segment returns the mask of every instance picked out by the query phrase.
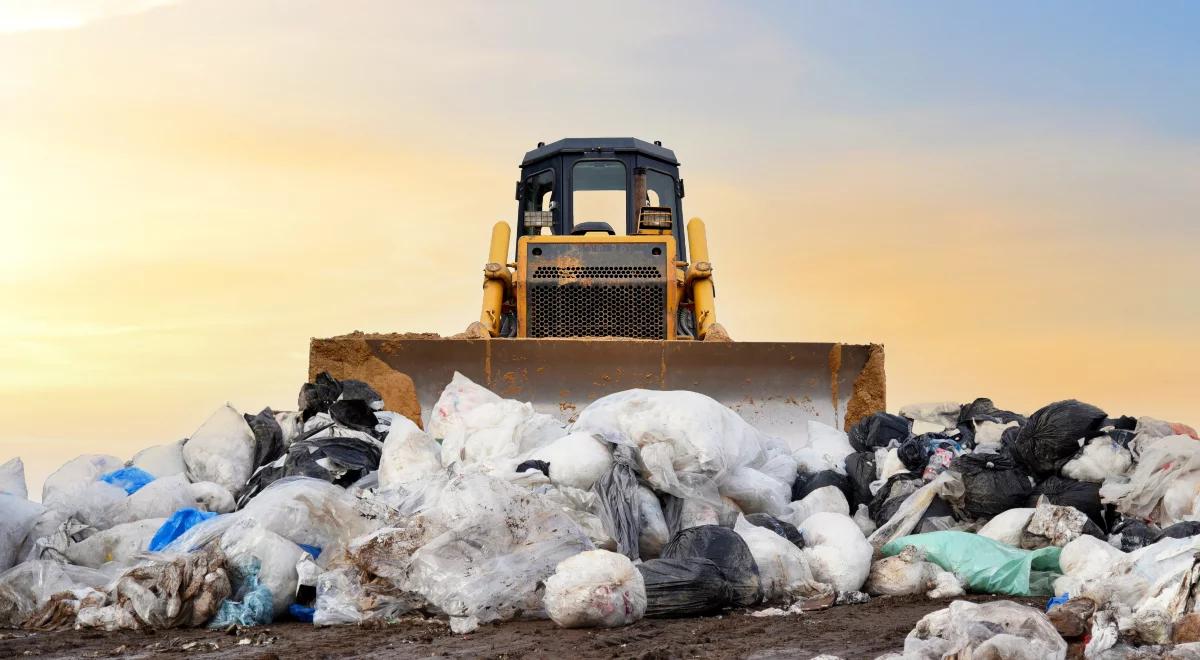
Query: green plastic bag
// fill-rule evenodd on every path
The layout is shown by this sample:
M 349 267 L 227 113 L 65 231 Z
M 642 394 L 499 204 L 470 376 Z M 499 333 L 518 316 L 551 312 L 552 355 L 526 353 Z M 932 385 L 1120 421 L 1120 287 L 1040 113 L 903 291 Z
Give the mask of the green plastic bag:
M 1059 559 L 1061 548 L 1049 547 L 1031 551 L 1019 549 L 976 534 L 958 531 L 939 531 L 906 536 L 887 543 L 880 551 L 886 556 L 898 555 L 906 546 L 915 546 L 924 550 L 927 560 L 954 574 L 963 581 L 967 590 L 978 593 L 1030 596 L 1053 595 L 1053 581 L 1062 575 Z

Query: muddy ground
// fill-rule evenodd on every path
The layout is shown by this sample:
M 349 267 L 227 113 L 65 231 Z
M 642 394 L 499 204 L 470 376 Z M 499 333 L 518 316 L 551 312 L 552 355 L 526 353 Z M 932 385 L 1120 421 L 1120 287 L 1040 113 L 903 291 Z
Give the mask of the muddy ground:
M 881 654 L 902 649 L 905 637 L 922 615 L 949 605 L 947 601 L 931 601 L 922 597 L 876 598 L 863 605 L 842 606 L 801 615 L 757 618 L 740 611 L 714 617 L 674 620 L 644 620 L 624 628 L 601 630 L 561 630 L 548 621 L 521 621 L 485 626 L 468 635 L 454 635 L 440 619 L 412 619 L 385 627 L 368 628 L 344 626 L 319 629 L 307 624 L 291 623 L 228 633 L 196 629 L 179 629 L 156 632 L 120 632 L 70 631 L 35 633 L 19 631 L 0 631 L 0 657 L 70 658 L 175 656 L 259 659 L 367 657 L 573 658 L 628 658 L 655 659 L 705 657 L 728 657 L 761 659 L 804 658 L 826 653 L 848 658 L 873 658 Z M 1014 599 L 1036 607 L 1044 606 L 1044 599 Z M 979 602 L 998 598 L 973 595 L 967 599 Z

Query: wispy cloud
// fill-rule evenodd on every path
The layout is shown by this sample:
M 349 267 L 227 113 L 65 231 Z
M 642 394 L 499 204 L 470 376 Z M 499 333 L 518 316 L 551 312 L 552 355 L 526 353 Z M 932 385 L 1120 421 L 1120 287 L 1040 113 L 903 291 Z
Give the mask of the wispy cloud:
M 66 30 L 80 28 L 97 20 L 140 13 L 160 7 L 176 4 L 182 0 L 8 0 L 0 5 L 0 34 L 44 30 Z

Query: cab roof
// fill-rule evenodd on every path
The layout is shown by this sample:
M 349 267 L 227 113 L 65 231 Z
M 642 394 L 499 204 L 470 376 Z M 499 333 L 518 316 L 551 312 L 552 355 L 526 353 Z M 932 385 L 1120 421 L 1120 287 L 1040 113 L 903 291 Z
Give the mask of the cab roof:
M 678 166 L 679 164 L 673 151 L 664 147 L 659 143 L 651 143 L 635 138 L 628 137 L 624 138 L 566 138 L 540 146 L 526 153 L 520 167 L 563 153 L 584 153 L 592 151 L 635 152 L 661 160 L 671 165 Z

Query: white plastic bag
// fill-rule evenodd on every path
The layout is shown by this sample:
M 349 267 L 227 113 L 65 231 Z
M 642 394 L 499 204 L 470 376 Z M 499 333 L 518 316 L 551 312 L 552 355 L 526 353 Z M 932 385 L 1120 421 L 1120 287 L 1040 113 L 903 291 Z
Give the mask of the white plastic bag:
M 88 486 L 102 475 L 120 468 L 124 466 L 124 461 L 113 455 L 85 454 L 68 461 L 46 479 L 43 484 L 41 503 L 49 508 L 65 511 L 75 511 L 81 495 Z
M 29 501 L 21 496 L 0 492 L 0 571 L 7 570 L 16 564 L 18 552 L 26 538 L 46 509 L 42 505 Z
M 790 504 L 787 511 L 779 517 L 800 529 L 808 518 L 818 513 L 832 513 L 848 516 L 850 512 L 847 500 L 843 492 L 836 486 L 831 485 L 816 489 L 800 500 Z
M 1132 466 L 1132 457 L 1130 451 L 1107 436 L 1101 436 L 1091 440 L 1078 455 L 1063 466 L 1062 472 L 1064 476 L 1081 481 L 1103 483 L 1108 479 L 1123 476 Z
M 441 471 L 441 447 L 427 434 L 406 417 L 398 416 L 391 425 L 384 443 L 379 468 L 379 485 L 381 489 L 389 489 L 406 486 Z
M 131 564 L 137 555 L 146 551 L 152 538 L 166 520 L 165 518 L 154 518 L 120 524 L 95 534 L 80 542 L 70 545 L 66 551 L 67 558 L 74 564 L 91 568 L 99 568 L 109 562 L 126 565 Z
M 864 589 L 870 594 L 890 596 L 924 594 L 935 588 L 942 571 L 938 566 L 925 560 L 924 552 L 916 546 L 907 546 L 900 554 L 881 559 L 873 563 Z
M 931 402 L 906 405 L 899 410 L 899 415 L 911 420 L 923 422 L 933 425 L 936 431 L 942 431 L 956 427 L 962 405 L 956 402 Z
M 1153 443 L 1144 448 L 1136 465 L 1128 475 L 1128 480 L 1107 480 L 1099 490 L 1102 501 L 1115 504 L 1118 511 L 1126 516 L 1146 520 L 1157 517 L 1156 522 L 1163 527 L 1180 521 L 1172 516 L 1160 517 L 1159 506 L 1168 490 L 1200 470 L 1200 443 L 1187 436 L 1179 435 L 1155 439 Z
M 763 603 L 779 602 L 789 604 L 797 600 L 817 595 L 832 590 L 831 586 L 818 583 L 814 578 L 803 553 L 796 545 L 769 529 L 751 524 L 744 517 L 739 515 L 734 530 L 746 543 L 758 567 L 763 593 Z
M 905 639 L 904 657 L 916 659 L 967 658 L 1004 658 L 1008 660 L 1064 660 L 1068 646 L 1045 615 L 1039 610 L 1007 601 L 977 604 L 966 601 L 954 601 L 948 608 L 931 613 L 921 619 Z
M 565 628 L 598 627 L 616 627 L 630 624 L 641 619 L 646 609 L 646 594 L 642 575 L 628 558 L 620 554 L 603 550 L 591 550 L 570 557 L 560 562 L 545 583 L 544 603 L 547 614 L 558 625 Z
M 1126 557 L 1126 553 L 1093 536 L 1085 535 L 1068 542 L 1062 549 L 1059 558 L 1060 567 L 1065 575 L 1082 580 L 1092 579 L 1109 571 L 1113 565 Z
M 792 448 L 793 455 L 797 460 L 799 468 L 808 473 L 813 473 L 832 469 L 840 474 L 846 474 L 845 465 L 845 458 L 854 451 L 845 432 L 822 423 L 810 420 L 807 423 L 807 438 L 794 444 Z
M 232 497 L 218 485 L 207 482 L 192 484 L 182 473 L 156 479 L 132 494 L 117 502 L 110 512 L 108 517 L 112 524 L 120 524 L 150 518 L 165 518 L 182 508 L 197 508 L 207 511 L 212 510 L 223 512 L 219 509 L 210 509 L 208 498 L 203 501 L 197 501 L 196 493 L 207 493 L 211 490 L 217 492 L 224 493 L 227 499 L 225 511 L 232 510 Z
M 52 595 L 60 592 L 87 589 L 100 589 L 110 581 L 111 576 L 100 571 L 50 560 L 36 560 L 25 562 L 0 574 L 0 628 L 20 626 L 28 616 L 48 601 Z
M 979 530 L 976 534 L 1016 547 L 1020 547 L 1022 536 L 1031 519 L 1035 512 L 1035 508 L 1018 508 L 1005 511 L 995 516 Z
M 258 581 L 271 592 L 275 617 L 281 616 L 295 599 L 298 577 L 296 565 L 307 553 L 294 543 L 270 531 L 252 519 L 246 519 L 230 527 L 222 536 L 220 544 L 230 565 L 241 565 L 250 557 L 257 558 L 260 563 Z
M 778 516 L 786 511 L 790 498 L 791 487 L 760 471 L 749 467 L 740 467 L 731 472 L 719 489 L 720 494 L 733 500 L 741 510 L 747 513 L 766 513 Z
M 18 457 L 10 460 L 0 465 L 0 495 L 5 493 L 27 499 L 28 493 L 26 486 L 23 461 Z
M 870 571 L 873 549 L 853 520 L 845 515 L 823 512 L 810 516 L 799 530 L 803 536 L 806 546 L 803 551 L 813 575 L 817 581 L 833 586 L 836 591 L 859 591 L 864 584 Z
M 552 416 L 535 412 L 531 404 L 503 398 L 456 372 L 431 411 L 427 430 L 430 435 L 442 442 L 441 460 L 446 467 L 456 463 L 488 465 L 501 472 L 511 472 L 516 464 L 517 458 L 564 435 L 563 427 Z
M 609 470 L 612 464 L 611 445 L 589 433 L 571 433 L 529 453 L 523 460 L 540 460 L 549 463 L 549 479 L 553 483 L 589 491 L 597 480 Z
M 139 468 L 160 479 L 169 476 L 183 474 L 187 471 L 183 456 L 183 441 L 176 442 L 149 447 L 138 452 L 131 458 L 131 465 Z
M 660 502 L 652 490 L 644 486 L 638 486 L 638 504 L 642 528 L 639 537 L 639 556 L 644 560 L 658 557 L 662 549 L 670 539 L 670 534 Z
M 182 451 L 189 478 L 193 481 L 211 481 L 225 487 L 236 499 L 254 470 L 255 440 L 253 433 L 243 416 L 231 406 L 227 404 L 216 410 L 185 443 Z

